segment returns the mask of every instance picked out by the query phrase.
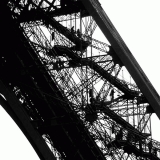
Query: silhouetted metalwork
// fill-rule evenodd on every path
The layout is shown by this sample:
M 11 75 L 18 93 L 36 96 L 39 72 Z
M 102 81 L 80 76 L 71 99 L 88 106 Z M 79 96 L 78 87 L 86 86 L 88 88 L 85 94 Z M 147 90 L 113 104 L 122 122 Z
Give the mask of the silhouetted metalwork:
M 159 105 L 159 96 L 146 78 L 143 72 L 120 37 L 103 10 L 98 0 L 10 0 L 2 2 L 5 18 L 2 18 L 2 22 L 1 29 L 4 33 L 1 38 L 3 41 L 1 45 L 2 50 L 0 60 L 1 68 L 0 91 L 1 95 L 0 100 L 1 104 L 15 121 L 28 139 L 41 159 L 48 160 L 54 159 L 61 160 L 69 160 L 73 159 L 78 160 L 100 160 L 111 159 L 116 160 L 121 159 L 125 160 L 129 159 L 147 160 L 151 159 L 156 160 L 160 160 L 160 143 L 152 139 L 151 128 L 151 116 L 154 112 L 159 116 L 157 112 Z M 102 42 L 94 37 L 94 33 L 98 25 L 106 37 L 106 43 Z M 129 64 L 132 59 L 133 63 Z M 126 78 L 130 78 L 129 82 Z

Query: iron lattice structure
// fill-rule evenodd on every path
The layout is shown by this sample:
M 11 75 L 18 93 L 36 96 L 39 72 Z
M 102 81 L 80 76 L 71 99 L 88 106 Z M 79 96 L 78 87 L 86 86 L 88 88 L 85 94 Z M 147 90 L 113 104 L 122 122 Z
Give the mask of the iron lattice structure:
M 151 130 L 151 115 L 157 112 L 157 107 L 159 102 L 157 93 L 146 78 L 143 72 L 130 54 L 128 60 L 125 56 L 125 51 L 129 52 L 124 43 L 121 39 L 97 0 L 16 0 L 2 1 L 5 17 L 2 21 L 2 30 L 4 31 L 2 47 L 2 51 L 0 59 L 1 69 L 0 89 L 1 95 L 0 100 L 1 104 L 19 126 L 30 142 L 41 159 L 48 160 L 54 159 L 61 160 L 67 160 L 71 159 L 82 160 L 98 160 L 113 159 L 132 160 L 136 159 L 141 160 L 147 160 L 151 159 L 156 160 L 160 160 L 160 143 L 152 139 Z M 96 38 L 97 25 L 102 30 L 107 39 L 105 43 Z M 129 60 L 135 61 L 133 64 L 128 64 Z M 8 48 L 8 38 L 11 42 Z M 123 51 L 122 57 L 118 54 Z M 108 35 L 104 30 L 108 30 Z M 136 73 L 131 72 L 136 69 Z M 145 89 L 149 90 L 146 94 Z M 139 83 L 144 82 L 142 86 Z

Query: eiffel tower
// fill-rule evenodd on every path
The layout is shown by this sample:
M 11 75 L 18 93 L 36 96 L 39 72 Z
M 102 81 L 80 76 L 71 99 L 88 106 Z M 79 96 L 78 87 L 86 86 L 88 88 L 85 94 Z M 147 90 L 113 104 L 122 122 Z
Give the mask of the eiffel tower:
M 151 116 L 154 112 L 160 119 L 160 100 L 159 96 L 128 48 L 109 19 L 98 0 L 7 0 L 1 2 L 1 7 L 5 16 L 1 18 L 1 30 L 6 34 L 1 34 L 3 41 L 1 45 L 0 68 L 1 77 L 0 80 L 0 103 L 17 124 L 35 150 L 41 160 L 124 160 L 160 160 L 160 142 L 152 139 L 151 126 Z M 106 38 L 106 42 L 101 42 L 98 38 L 93 36 L 98 26 Z M 8 48 L 8 41 L 11 42 Z M 130 81 L 126 80 L 128 77 Z

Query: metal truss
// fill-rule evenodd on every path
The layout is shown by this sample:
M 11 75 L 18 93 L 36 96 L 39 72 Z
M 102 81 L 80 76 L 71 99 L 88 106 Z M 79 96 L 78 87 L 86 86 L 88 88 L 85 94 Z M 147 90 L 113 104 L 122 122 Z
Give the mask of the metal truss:
M 63 98 L 60 102 L 68 113 L 70 108 L 72 112 L 74 112 L 87 129 L 106 159 L 111 159 L 116 160 L 152 159 L 156 160 L 160 159 L 160 143 L 151 139 L 151 130 L 150 119 L 153 111 L 151 106 L 137 85 L 129 82 L 121 78 L 122 68 L 125 68 L 124 63 L 119 59 L 111 45 L 102 42 L 92 37 L 97 26 L 92 16 L 86 10 L 80 1 L 76 1 L 71 3 L 67 1 L 62 6 L 62 1 L 55 1 L 43 0 L 39 1 L 34 0 L 32 1 L 10 1 L 8 4 L 13 14 L 13 18 L 18 24 L 20 29 L 30 46 L 35 52 L 40 63 L 36 64 L 42 74 L 49 74 L 50 80 L 45 76 L 46 80 L 49 84 L 53 81 L 56 85 Z M 22 89 L 14 85 L 11 87 L 17 98 L 24 107 L 35 127 L 42 127 L 44 119 L 36 107 L 35 109 L 29 94 L 43 97 L 55 116 L 51 105 L 53 97 L 41 89 L 33 78 L 32 80 L 36 86 L 26 93 L 24 85 L 20 85 Z M 56 146 L 50 134 L 44 134 L 43 138 L 57 159 L 65 159 L 65 154 Z M 66 132 L 65 123 L 61 117 L 62 124 L 57 119 L 51 120 L 51 124 L 58 125 L 62 125 L 63 131 Z M 78 6 L 72 13 L 69 9 L 70 5 Z M 30 74 L 35 74 L 31 66 L 28 70 Z M 73 138 L 69 136 L 71 142 L 74 146 Z M 90 150 L 94 150 L 95 146 L 90 146 Z M 57 91 L 50 85 L 55 94 Z M 87 145 L 90 145 L 90 141 L 86 141 Z M 73 121 L 69 121 L 68 124 L 74 123 Z M 66 7 L 66 11 L 63 11 L 63 7 Z M 65 108 L 68 103 L 69 109 Z M 24 13 L 28 13 L 26 17 L 25 18 Z M 48 96 L 51 98 L 46 98 Z

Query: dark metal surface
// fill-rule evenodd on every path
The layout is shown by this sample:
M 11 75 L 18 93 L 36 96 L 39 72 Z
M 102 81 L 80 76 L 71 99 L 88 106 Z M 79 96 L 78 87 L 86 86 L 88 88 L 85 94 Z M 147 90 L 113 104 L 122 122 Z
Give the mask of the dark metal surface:
M 53 152 L 60 152 L 63 159 L 104 159 L 102 154 L 87 130 L 85 128 L 75 113 L 73 113 L 72 109 L 65 97 L 53 81 L 50 76 L 43 66 L 40 71 L 37 67 L 41 65 L 41 63 L 36 54 L 28 42 L 29 42 L 23 34 L 16 23 L 11 19 L 11 14 L 7 14 L 8 16 L 7 20 L 6 27 L 12 24 L 12 28 L 4 37 L 9 37 L 12 42 L 11 48 L 6 48 L 5 52 L 1 54 L 1 75 L 2 73 L 1 81 L 5 82 L 6 86 L 1 85 L 1 94 L 5 96 L 9 104 L 15 109 L 14 113 L 8 109 L 8 113 L 11 114 L 13 119 L 24 133 L 36 151 L 40 158 L 45 160 L 54 159 Z M 52 141 L 57 150 L 52 152 L 51 151 L 45 142 L 46 141 L 42 138 L 44 134 L 50 137 L 50 143 Z M 26 112 L 27 118 L 20 112 Z M 21 107 L 23 111 L 17 109 Z M 1 105 L 5 108 L 6 108 L 6 105 Z M 5 88 L 10 87 L 10 90 Z M 4 43 L 5 46 L 7 39 Z M 30 69 L 31 66 L 32 72 Z M 2 46 L 4 48 L 6 47 Z
M 30 120 L 29 120 L 28 116 L 25 112 L 25 111 L 17 99 L 17 98 L 7 86 L 6 87 L 2 81 L 0 81 L 0 92 L 5 98 L 4 100 L 4 98 L 0 96 L 0 103 L 6 111 L 12 118 L 17 124 L 21 130 L 27 138 L 35 150 L 41 160 L 54 160 L 56 159 L 52 153 L 51 154 L 50 150 L 47 145 L 39 134 L 32 125 Z
M 58 160 L 68 160 L 73 159 L 80 160 L 131 159 L 151 158 L 157 160 L 160 155 L 160 143 L 151 139 L 150 117 L 154 112 L 151 106 L 155 104 L 157 108 L 160 100 L 156 101 L 156 93 L 145 76 L 137 63 L 105 14 L 98 1 L 92 0 L 85 0 L 79 1 L 69 0 L 54 1 L 43 0 L 19 1 L 9 0 L 8 5 L 4 4 L 4 13 L 6 16 L 1 19 L 2 24 L 1 29 L 6 33 L 0 37 L 4 40 L 1 44 L 2 51 L 0 54 L 0 92 L 6 99 L 0 98 L 3 106 L 24 133 L 34 148 L 41 159 L 48 159 L 54 157 Z M 138 85 L 128 83 L 123 79 L 119 78 L 119 73 L 124 65 L 128 69 Z M 112 45 L 109 45 L 93 38 L 92 36 L 97 25 L 99 26 Z M 54 41 L 54 45 L 46 38 L 45 31 L 48 32 Z M 96 89 L 99 82 L 104 84 L 100 88 Z M 103 52 L 103 54 L 94 54 L 94 52 Z M 70 28 L 67 24 L 69 20 Z M 82 24 L 85 24 L 83 29 Z M 44 27 L 47 30 L 43 31 Z M 147 93 L 143 92 L 150 91 Z

